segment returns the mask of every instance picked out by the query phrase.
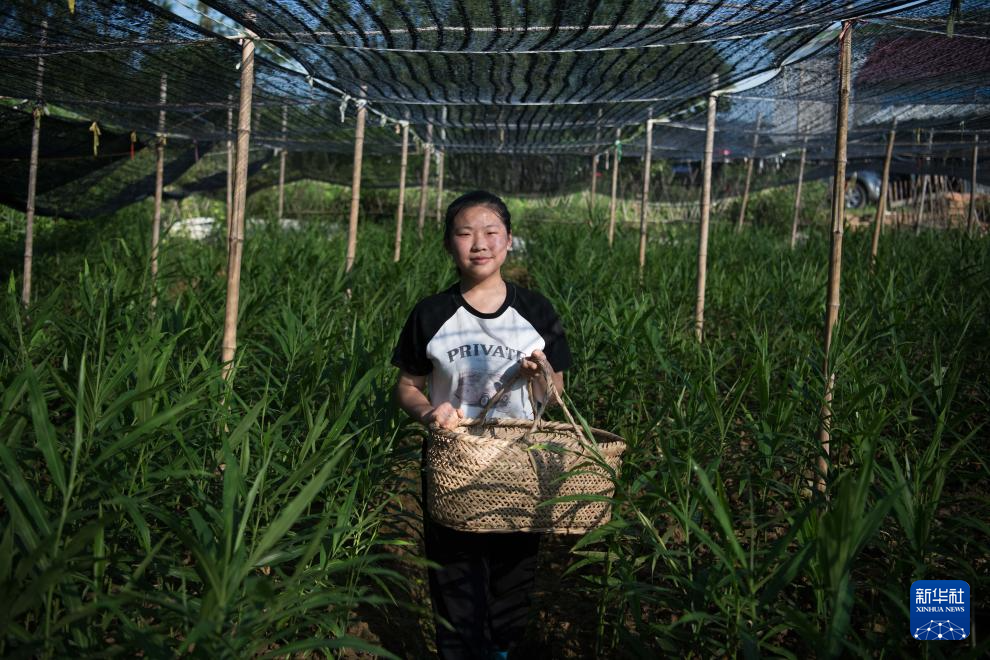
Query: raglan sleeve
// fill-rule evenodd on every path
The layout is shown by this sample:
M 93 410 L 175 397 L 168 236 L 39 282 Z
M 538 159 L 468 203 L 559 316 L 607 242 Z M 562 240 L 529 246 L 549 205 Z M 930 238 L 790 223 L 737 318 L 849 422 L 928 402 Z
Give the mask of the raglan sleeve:
M 550 302 L 544 299 L 541 333 L 545 344 L 544 352 L 554 371 L 563 371 L 572 367 L 572 356 L 561 320 Z
M 433 365 L 427 354 L 427 345 L 429 338 L 425 336 L 424 322 L 421 305 L 417 305 L 410 314 L 399 336 L 398 342 L 393 352 L 391 362 L 395 366 L 412 375 L 419 376 L 424 376 L 432 373 Z

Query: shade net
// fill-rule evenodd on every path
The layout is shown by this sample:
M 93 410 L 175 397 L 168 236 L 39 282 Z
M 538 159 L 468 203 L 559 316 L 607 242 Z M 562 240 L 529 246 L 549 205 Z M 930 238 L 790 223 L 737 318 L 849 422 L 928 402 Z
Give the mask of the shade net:
M 613 163 L 617 129 L 626 164 L 643 155 L 645 120 L 654 117 L 653 157 L 661 160 L 698 161 L 704 146 L 704 99 L 715 89 L 721 96 L 715 141 L 717 160 L 793 159 L 806 147 L 811 171 L 833 158 L 838 21 L 853 19 L 854 66 L 849 147 L 851 160 L 873 167 L 882 156 L 893 119 L 898 121 L 895 170 L 966 172 L 974 137 L 987 130 L 990 52 L 990 2 L 967 1 L 950 19 L 951 3 L 860 0 L 841 2 L 703 0 L 690 2 L 441 0 L 354 2 L 204 0 L 78 0 L 74 14 L 63 1 L 12 0 L 0 6 L 0 102 L 10 134 L 4 158 L 5 203 L 22 206 L 32 108 L 41 102 L 73 126 L 43 116 L 39 208 L 84 216 L 147 196 L 153 171 L 153 144 L 164 116 L 169 193 L 177 196 L 226 186 L 225 144 L 235 136 L 240 90 L 241 37 L 249 33 L 257 44 L 252 112 L 252 190 L 275 182 L 277 149 L 288 149 L 287 180 L 311 178 L 349 185 L 358 101 L 368 109 L 363 180 L 367 187 L 398 186 L 401 121 L 409 123 L 412 138 L 408 184 L 416 186 L 426 140 L 445 154 L 447 187 L 486 187 L 509 194 L 549 194 L 586 188 L 591 178 L 591 155 L 600 153 Z M 47 133 L 71 135 L 81 153 L 95 121 L 105 140 L 104 155 L 80 170 L 58 153 Z M 130 132 L 136 133 L 139 156 L 129 158 Z M 84 185 L 97 192 L 78 197 Z
M 893 168 L 926 173 L 933 167 L 946 169 L 971 158 L 974 138 L 988 133 L 990 122 L 990 11 L 971 2 L 960 20 L 955 21 L 953 37 L 946 34 L 946 3 L 928 3 L 891 16 L 867 18 L 854 23 L 852 34 L 853 57 L 848 136 L 848 157 L 853 163 L 882 161 L 891 129 L 896 127 Z M 771 80 L 750 89 L 729 92 L 720 98 L 714 139 L 716 158 L 796 158 L 803 147 L 812 162 L 834 158 L 838 46 L 833 38 L 812 54 L 782 68 Z M 703 108 L 697 107 L 688 115 L 671 116 L 670 122 L 653 125 L 653 157 L 698 160 L 703 152 L 706 126 Z M 640 157 L 645 143 L 641 134 L 626 148 L 630 155 Z

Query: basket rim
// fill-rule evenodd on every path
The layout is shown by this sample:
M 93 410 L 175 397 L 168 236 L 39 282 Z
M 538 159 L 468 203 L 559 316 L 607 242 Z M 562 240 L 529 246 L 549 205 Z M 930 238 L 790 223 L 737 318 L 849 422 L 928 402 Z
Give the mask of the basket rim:
M 431 517 L 433 523 L 457 531 L 485 534 L 511 534 L 521 532 L 540 534 L 565 535 L 583 535 L 600 527 L 609 521 L 605 521 L 598 525 L 582 526 L 523 526 L 511 528 L 501 528 L 482 526 L 475 527 L 460 523 L 456 524 L 449 521 L 439 521 Z
M 509 439 L 481 437 L 459 431 L 463 428 L 488 427 L 517 428 L 524 428 L 529 429 L 533 427 L 533 420 L 529 419 L 509 418 L 496 418 L 484 420 L 479 418 L 466 418 L 454 429 L 446 429 L 435 424 L 429 426 L 429 430 L 431 434 L 454 440 L 473 442 L 483 441 L 487 443 L 496 440 L 514 441 Z M 628 445 L 623 438 L 614 433 L 593 427 L 589 427 L 596 440 L 597 444 L 608 446 L 620 444 L 624 447 Z M 584 427 L 564 422 L 548 421 L 540 421 L 535 430 L 542 430 L 572 432 L 581 435 Z

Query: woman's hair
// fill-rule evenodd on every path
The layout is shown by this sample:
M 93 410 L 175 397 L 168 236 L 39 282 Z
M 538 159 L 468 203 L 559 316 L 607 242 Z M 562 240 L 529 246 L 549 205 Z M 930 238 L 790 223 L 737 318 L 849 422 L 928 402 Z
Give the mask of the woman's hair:
M 487 208 L 496 214 L 504 224 L 507 233 L 511 233 L 511 216 L 509 211 L 502 199 L 495 195 L 486 191 L 476 190 L 464 194 L 453 201 L 446 209 L 444 235 L 444 245 L 448 244 L 452 236 L 455 219 L 462 211 L 470 207 L 481 206 Z

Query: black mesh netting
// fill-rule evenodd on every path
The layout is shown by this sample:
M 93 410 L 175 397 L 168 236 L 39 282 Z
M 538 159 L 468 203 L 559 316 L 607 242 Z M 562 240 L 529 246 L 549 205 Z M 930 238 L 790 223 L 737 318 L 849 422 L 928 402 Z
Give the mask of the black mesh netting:
M 42 118 L 41 207 L 81 216 L 147 196 L 153 149 L 124 159 L 133 130 L 139 147 L 153 142 L 161 110 L 165 110 L 168 164 L 173 196 L 226 186 L 226 159 L 213 150 L 204 166 L 196 158 L 231 139 L 239 96 L 240 37 L 251 36 L 256 44 L 252 132 L 252 190 L 273 183 L 272 150 L 289 150 L 288 179 L 310 178 L 349 184 L 357 98 L 369 108 L 364 180 L 371 187 L 398 185 L 399 122 L 409 122 L 413 141 L 408 182 L 414 186 L 428 124 L 433 127 L 432 142 L 447 155 L 447 187 L 487 186 L 511 194 L 545 194 L 588 187 L 591 155 L 611 151 L 620 128 L 624 157 L 641 157 L 645 119 L 654 117 L 654 158 L 700 161 L 704 136 L 703 101 L 713 89 L 721 94 L 716 140 L 717 158 L 723 161 L 751 157 L 793 159 L 803 146 L 814 164 L 829 161 L 833 152 L 838 20 L 853 19 L 854 67 L 849 158 L 870 165 L 883 155 L 888 128 L 898 119 L 895 170 L 965 172 L 973 137 L 986 131 L 990 74 L 990 2 L 966 1 L 948 36 L 949 2 L 729 0 L 654 3 L 629 0 L 530 0 L 330 2 L 311 0 L 85 0 L 70 14 L 66 3 L 13 0 L 0 5 L 0 105 L 5 113 L 5 203 L 22 205 L 31 117 L 21 117 L 39 100 L 87 128 L 96 121 L 104 133 L 105 152 L 80 172 L 45 134 L 61 132 L 82 144 L 92 134 L 63 126 L 50 116 Z M 98 191 L 73 209 L 71 199 L 85 184 Z
M 39 168 L 36 181 L 39 206 L 57 188 L 94 174 L 112 170 L 117 162 L 130 156 L 132 148 L 135 154 L 144 149 L 144 142 L 131 143 L 129 135 L 101 130 L 98 147 L 94 155 L 94 135 L 90 123 L 59 118 L 41 116 L 46 129 L 40 133 L 39 159 L 45 166 Z M 0 107 L 0 179 L 4 184 L 0 189 L 0 202 L 10 206 L 24 206 L 28 183 L 28 171 L 33 115 L 33 105 L 19 109 Z
M 946 3 L 929 3 L 894 15 L 857 20 L 853 29 L 853 64 L 848 153 L 852 161 L 872 161 L 884 157 L 888 132 L 896 119 L 898 129 L 894 152 L 902 170 L 908 162 L 921 164 L 931 154 L 938 157 L 927 162 L 948 164 L 951 159 L 971 159 L 973 137 L 990 130 L 990 9 L 971 2 L 951 38 L 946 33 Z M 720 101 L 715 140 L 716 155 L 727 158 L 792 156 L 806 145 L 809 159 L 831 159 L 834 153 L 837 44 L 833 38 L 808 56 L 783 66 L 770 80 L 749 89 L 731 90 Z M 663 158 L 699 159 L 703 149 L 705 129 L 703 114 L 698 107 L 689 117 L 673 117 L 670 123 L 654 125 L 654 155 Z M 640 136 L 627 150 L 637 158 L 642 152 L 643 141 Z M 754 152 L 754 138 L 758 132 L 758 146 Z

